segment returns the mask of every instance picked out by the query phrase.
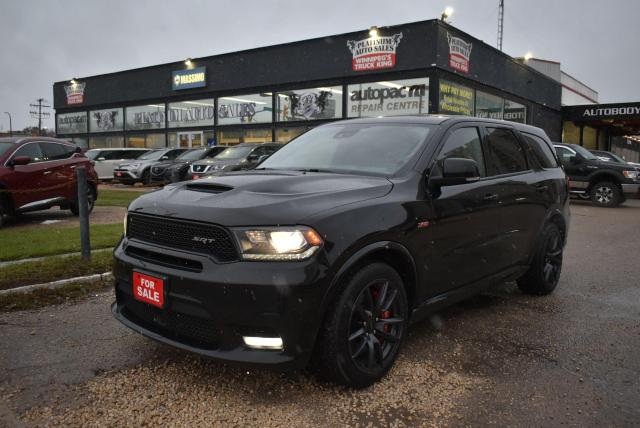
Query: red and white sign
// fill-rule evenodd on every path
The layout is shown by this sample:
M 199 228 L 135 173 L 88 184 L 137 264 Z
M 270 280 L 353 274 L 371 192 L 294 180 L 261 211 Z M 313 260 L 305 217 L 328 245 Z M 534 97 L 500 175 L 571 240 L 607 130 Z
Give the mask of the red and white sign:
M 162 279 L 137 272 L 133 272 L 133 295 L 135 299 L 155 306 L 161 308 L 164 306 L 164 295 L 163 290 L 164 282 Z
M 402 37 L 402 33 L 398 33 L 391 36 L 378 36 L 356 41 L 352 40 L 347 40 L 347 45 L 353 56 L 352 63 L 352 71 L 364 71 L 391 68 L 395 66 L 396 60 L 396 49 Z
M 84 102 L 84 93 L 86 82 L 80 83 L 73 83 L 64 87 L 66 92 L 67 102 L 68 105 L 81 104 Z
M 447 32 L 447 36 L 449 47 L 449 66 L 455 70 L 466 73 L 469 73 L 470 59 L 472 44 L 467 42 L 460 38 L 452 36 Z

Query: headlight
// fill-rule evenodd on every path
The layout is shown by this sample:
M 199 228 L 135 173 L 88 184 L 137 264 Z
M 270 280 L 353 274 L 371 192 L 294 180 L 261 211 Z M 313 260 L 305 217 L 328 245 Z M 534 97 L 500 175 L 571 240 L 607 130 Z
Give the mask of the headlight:
M 126 212 L 123 220 L 124 231 L 124 235 L 126 236 L 127 230 L 127 219 L 128 215 Z
M 141 163 L 133 163 L 131 164 L 125 165 L 126 168 L 135 168 L 133 169 L 140 167 Z
M 625 170 L 624 169 L 623 174 L 626 178 L 634 180 L 638 179 L 638 171 L 636 170 Z
M 243 259 L 258 261 L 297 261 L 307 259 L 317 252 L 324 242 L 316 231 L 308 227 L 300 226 L 294 227 L 252 228 L 235 229 L 234 233 L 239 243 Z

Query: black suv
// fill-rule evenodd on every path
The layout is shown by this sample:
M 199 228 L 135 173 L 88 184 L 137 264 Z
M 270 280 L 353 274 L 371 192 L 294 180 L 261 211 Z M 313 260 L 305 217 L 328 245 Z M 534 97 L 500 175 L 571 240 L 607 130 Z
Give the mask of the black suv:
M 558 156 L 570 180 L 570 187 L 571 193 L 584 199 L 590 199 L 594 205 L 605 207 L 614 207 L 625 201 L 627 197 L 638 198 L 640 190 L 640 176 L 638 168 L 626 163 L 620 163 L 601 160 L 588 150 L 580 145 L 555 143 L 554 146 Z
M 225 172 L 245 170 L 252 169 L 262 161 L 274 153 L 284 145 L 280 143 L 269 142 L 267 143 L 243 143 L 227 148 L 212 159 L 208 159 L 192 163 L 190 167 L 190 172 L 194 180 L 209 175 L 219 175 Z
M 125 235 L 114 251 L 115 301 L 111 309 L 116 318 L 136 332 L 173 346 L 223 360 L 294 370 L 310 363 L 323 378 L 354 387 L 366 387 L 383 376 L 394 363 L 410 323 L 438 309 L 503 281 L 516 280 L 523 292 L 542 295 L 552 292 L 559 281 L 569 221 L 567 180 L 544 131 L 530 126 L 486 119 L 436 116 L 359 119 L 322 125 L 298 137 L 254 169 L 173 185 L 142 196 L 129 205 Z
M 151 168 L 151 182 L 163 182 L 170 183 L 182 181 L 187 179 L 191 179 L 189 172 L 189 166 L 194 162 L 206 159 L 211 159 L 226 149 L 225 147 L 217 146 L 214 147 L 188 150 L 180 154 L 176 159 L 154 164 Z

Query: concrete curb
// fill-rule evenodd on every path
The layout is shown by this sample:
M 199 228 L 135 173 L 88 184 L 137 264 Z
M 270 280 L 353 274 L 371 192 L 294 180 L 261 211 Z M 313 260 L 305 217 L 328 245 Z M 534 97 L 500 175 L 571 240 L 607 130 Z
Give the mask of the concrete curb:
M 57 254 L 39 257 L 14 260 L 4 261 L 0 261 L 0 268 L 6 266 L 18 264 L 25 263 L 40 261 L 54 257 L 64 257 L 77 256 L 81 255 L 81 252 L 75 252 L 71 253 Z M 97 249 L 90 250 L 92 253 L 99 252 L 113 251 L 112 247 L 107 248 Z
M 113 279 L 113 276 L 111 272 L 106 272 L 104 273 L 72 278 L 56 281 L 13 288 L 5 290 L 0 290 L 0 296 L 29 293 L 33 291 L 44 289 L 56 289 L 67 285 L 85 282 L 91 282 L 100 280 L 103 281 L 107 281 Z

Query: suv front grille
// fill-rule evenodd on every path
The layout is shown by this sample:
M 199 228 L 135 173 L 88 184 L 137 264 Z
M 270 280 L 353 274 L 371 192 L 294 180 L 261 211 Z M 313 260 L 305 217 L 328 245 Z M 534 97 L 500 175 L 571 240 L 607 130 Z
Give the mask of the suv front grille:
M 218 262 L 230 262 L 238 260 L 238 253 L 232 237 L 227 230 L 217 225 L 138 214 L 129 214 L 127 224 L 127 237 L 168 247 L 186 250 L 213 256 Z
M 193 172 L 199 172 L 197 173 L 205 172 L 207 165 L 194 165 L 192 166 Z
M 164 172 L 165 168 L 163 167 L 152 167 L 151 171 L 152 171 L 153 174 L 158 175 L 162 174 Z

